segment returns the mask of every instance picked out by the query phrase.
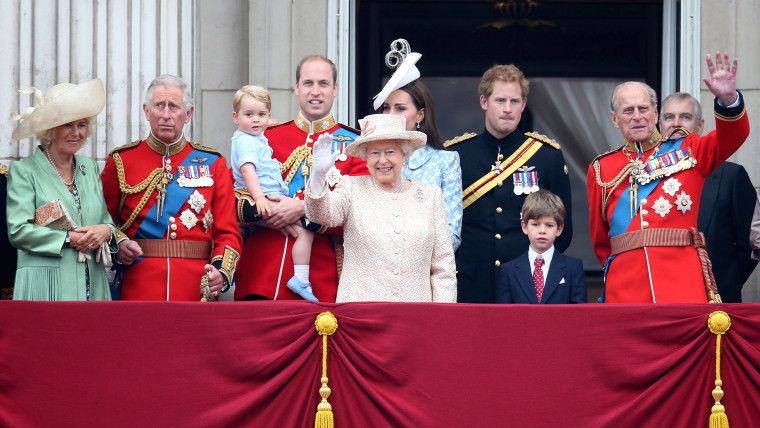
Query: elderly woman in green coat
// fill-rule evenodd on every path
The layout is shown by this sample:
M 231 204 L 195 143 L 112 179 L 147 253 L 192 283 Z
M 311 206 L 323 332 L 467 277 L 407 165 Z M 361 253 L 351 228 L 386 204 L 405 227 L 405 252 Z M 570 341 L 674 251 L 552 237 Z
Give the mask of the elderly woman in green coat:
M 36 93 L 35 101 L 41 106 L 28 109 L 23 116 L 13 114 L 14 118 L 22 121 L 13 134 L 14 140 L 36 136 L 40 143 L 31 157 L 11 164 L 8 181 L 6 210 L 9 237 L 12 245 L 18 249 L 17 271 L 13 296 L 14 300 L 82 301 L 89 300 L 111 300 L 105 268 L 116 248 L 115 236 L 116 229 L 106 209 L 98 166 L 92 158 L 75 155 L 93 129 L 93 118 L 104 108 L 105 94 L 103 83 L 98 79 L 78 85 L 63 83 L 50 88 L 44 99 L 35 87 L 21 93 Z

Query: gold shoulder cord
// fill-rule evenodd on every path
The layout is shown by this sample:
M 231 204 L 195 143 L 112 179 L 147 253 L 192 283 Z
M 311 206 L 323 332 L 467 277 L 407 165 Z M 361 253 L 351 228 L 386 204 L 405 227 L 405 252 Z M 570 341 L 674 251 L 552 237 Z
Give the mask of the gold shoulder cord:
M 118 153 L 113 153 L 113 158 L 116 169 L 119 182 L 119 188 L 122 194 L 119 210 L 120 212 L 125 198 L 127 194 L 136 194 L 145 191 L 140 201 L 126 222 L 119 226 L 120 231 L 125 232 L 131 225 L 142 210 L 153 192 L 160 181 L 163 172 L 162 168 L 158 168 L 152 171 L 148 177 L 135 186 L 128 186 L 126 182 L 125 173 L 123 163 Z
M 300 165 L 306 158 L 308 167 L 309 169 L 312 163 L 311 150 L 308 146 L 303 145 L 297 147 L 288 157 L 281 167 L 281 174 L 289 170 L 288 174 L 284 180 L 286 186 L 288 186 L 298 170 L 298 168 L 292 168 L 293 166 Z M 303 175 L 306 176 L 308 172 Z
M 630 170 L 633 166 L 633 164 L 629 163 L 609 182 L 601 182 L 600 165 L 598 159 L 595 159 L 592 164 L 596 175 L 596 182 L 602 189 L 602 197 L 601 212 L 602 218 L 605 222 L 607 221 L 606 212 L 607 203 L 617 187 L 629 174 Z

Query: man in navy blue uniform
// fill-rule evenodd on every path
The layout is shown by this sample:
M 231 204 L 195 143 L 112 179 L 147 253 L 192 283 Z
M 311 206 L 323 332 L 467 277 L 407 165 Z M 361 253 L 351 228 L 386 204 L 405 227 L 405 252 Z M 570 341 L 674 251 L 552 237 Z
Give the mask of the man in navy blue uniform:
M 572 235 L 571 196 L 567 168 L 559 145 L 548 137 L 530 132 L 524 134 L 516 131 L 527 102 L 529 82 L 515 65 L 496 65 L 484 73 L 478 88 L 481 106 L 485 113 L 485 130 L 480 134 L 469 133 L 446 142 L 447 149 L 459 152 L 462 171 L 463 207 L 462 243 L 456 254 L 458 290 L 458 301 L 466 303 L 494 303 L 496 299 L 496 288 L 501 272 L 501 264 L 518 257 L 530 243 L 521 230 L 520 211 L 526 196 L 540 189 L 546 189 L 558 195 L 567 209 L 564 231 L 554 244 L 562 252 L 570 245 Z

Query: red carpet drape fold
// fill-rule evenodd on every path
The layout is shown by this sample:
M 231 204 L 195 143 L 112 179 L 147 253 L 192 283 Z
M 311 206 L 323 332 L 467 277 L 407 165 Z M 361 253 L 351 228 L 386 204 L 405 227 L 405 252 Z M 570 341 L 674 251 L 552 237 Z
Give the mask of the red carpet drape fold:
M 92 303 L 0 302 L 0 426 L 19 427 L 68 426 L 147 426 L 312 427 L 320 396 L 322 339 L 313 328 L 316 315 L 327 310 L 337 317 L 339 328 L 328 340 L 327 362 L 331 403 L 336 427 L 490 427 L 502 426 L 561 427 L 707 427 L 715 378 L 715 337 L 706 326 L 709 313 L 721 309 L 731 317 L 731 329 L 722 337 L 721 374 L 725 395 L 722 401 L 732 427 L 754 427 L 760 414 L 760 304 L 722 305 L 564 305 L 537 307 L 526 305 L 467 305 L 364 303 L 342 304 L 315 304 L 304 302 L 168 303 L 101 302 Z

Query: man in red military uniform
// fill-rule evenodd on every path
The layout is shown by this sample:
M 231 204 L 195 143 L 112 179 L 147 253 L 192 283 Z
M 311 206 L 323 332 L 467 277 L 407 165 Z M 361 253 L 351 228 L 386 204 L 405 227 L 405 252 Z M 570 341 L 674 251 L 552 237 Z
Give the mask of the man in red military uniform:
M 303 198 L 303 188 L 309 174 L 312 145 L 321 134 L 328 133 L 332 135 L 334 152 L 340 151 L 335 167 L 328 176 L 328 183 L 334 185 L 342 174 L 357 175 L 368 175 L 367 164 L 360 159 L 346 156 L 343 150 L 360 134 L 357 130 L 335 122 L 330 112 L 337 93 L 335 65 L 328 59 L 319 55 L 311 55 L 302 59 L 296 68 L 296 81 L 294 93 L 298 98 L 300 111 L 296 119 L 268 129 L 265 134 L 273 151 L 273 157 L 283 163 L 283 179 L 290 190 L 289 197 L 273 196 L 269 198 L 280 202 L 274 206 L 272 216 L 266 219 L 268 228 L 257 228 L 246 241 L 241 257 L 240 265 L 244 267 L 237 272 L 235 291 L 235 300 L 273 299 L 301 299 L 298 295 L 287 288 L 286 283 L 294 274 L 291 253 L 293 231 L 288 226 L 304 217 Z M 342 230 L 317 227 L 312 247 L 309 276 L 314 296 L 322 302 L 334 302 L 337 293 L 338 275 L 335 251 L 343 249 L 340 240 Z M 243 201 L 238 209 L 241 214 L 247 202 Z
M 145 140 L 119 147 L 111 152 L 101 176 L 108 209 L 119 229 L 119 250 L 116 261 L 124 268 L 116 274 L 121 278 L 121 299 L 126 300 L 176 300 L 199 301 L 203 293 L 207 299 L 213 299 L 231 284 L 242 243 L 237 226 L 232 182 L 225 160 L 219 152 L 184 139 L 183 126 L 190 121 L 194 110 L 185 83 L 177 76 L 161 75 L 149 85 L 143 109 L 152 131 Z
M 616 87 L 612 100 L 612 121 L 625 138 L 625 145 L 597 157 L 589 167 L 587 184 L 590 209 L 590 231 L 596 256 L 605 268 L 605 297 L 607 302 L 641 303 L 654 302 L 706 302 L 715 298 L 714 280 L 710 281 L 709 266 L 703 240 L 696 231 L 700 199 L 705 178 L 742 145 L 749 133 L 749 123 L 741 94 L 736 91 L 735 78 L 737 64 L 735 59 L 732 68 L 727 53 L 723 59 L 718 53 L 715 65 L 708 54 L 707 62 L 712 78 L 703 80 L 715 97 L 716 130 L 704 136 L 693 134 L 673 139 L 660 135 L 655 126 L 657 122 L 656 94 L 651 88 L 641 82 L 626 82 Z

